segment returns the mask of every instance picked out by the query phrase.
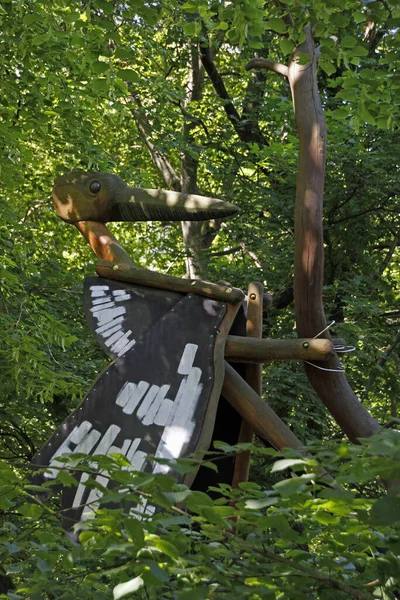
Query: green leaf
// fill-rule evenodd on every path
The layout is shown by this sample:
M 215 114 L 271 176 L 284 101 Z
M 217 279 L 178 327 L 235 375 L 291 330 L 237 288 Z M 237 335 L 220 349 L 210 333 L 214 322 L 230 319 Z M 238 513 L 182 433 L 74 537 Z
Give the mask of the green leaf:
M 248 46 L 251 48 L 256 49 L 260 49 L 264 47 L 264 43 L 260 41 L 254 40 L 249 40 L 248 42 Z
M 184 502 L 189 497 L 190 497 L 193 492 L 189 489 L 185 489 L 179 492 L 170 492 L 164 493 L 164 494 L 169 501 L 173 504 L 178 504 Z
M 341 90 L 336 96 L 336 98 L 342 99 L 351 102 L 356 102 L 357 100 L 357 95 L 355 91 L 353 90 Z
M 270 506 L 274 505 L 279 501 L 277 497 L 268 497 L 270 498 L 251 499 L 246 501 L 245 506 L 247 509 L 252 510 L 256 510 Z
M 35 46 L 39 46 L 41 45 L 48 40 L 50 36 L 49 35 L 48 33 L 44 33 L 44 34 L 37 35 L 32 38 L 31 43 L 31 44 Z
M 366 21 L 366 16 L 363 12 L 359 11 L 355 11 L 353 14 L 353 18 L 356 23 L 358 24 Z
M 114 55 L 114 57 L 119 59 L 126 60 L 130 59 L 132 55 L 132 51 L 130 49 L 119 46 Z
M 37 13 L 27 13 L 22 20 L 22 23 L 26 26 L 28 26 L 36 22 L 42 22 L 43 20 L 43 13 L 39 12 L 35 12 Z
M 375 123 L 375 119 L 373 116 L 366 107 L 365 105 L 361 105 L 359 113 L 362 119 L 369 124 L 374 125 Z
M 346 16 L 343 15 L 339 13 L 337 13 L 331 16 L 331 22 L 341 28 L 344 28 L 348 26 L 350 22 L 350 19 Z
M 358 45 L 352 49 L 352 55 L 358 57 L 356 56 L 360 57 L 367 56 L 368 54 L 368 50 L 364 46 Z
M 178 600 L 202 600 L 207 598 L 209 590 L 206 586 L 202 587 L 198 587 L 192 588 L 185 590 L 181 591 L 178 596 Z
M 113 4 L 112 2 L 108 2 L 105 0 L 96 0 L 96 6 L 100 8 L 106 15 L 111 15 L 113 12 Z
M 377 525 L 391 525 L 399 521 L 400 521 L 400 497 L 387 496 L 376 501 L 371 510 L 370 515 L 372 524 Z
M 135 70 L 128 68 L 124 69 L 119 69 L 118 71 L 118 75 L 122 80 L 133 83 L 138 83 L 140 80 L 140 76 Z
M 299 492 L 301 490 L 305 488 L 305 481 L 299 477 L 295 477 L 297 478 L 288 479 L 277 483 L 272 486 L 275 490 L 279 492 L 283 496 L 288 497 Z
M 155 543 L 155 547 L 166 555 L 175 560 L 179 559 L 180 555 L 178 550 L 173 544 L 166 540 L 161 538 L 158 538 Z
M 174 517 L 169 517 L 163 518 L 158 520 L 157 523 L 162 526 L 168 528 L 172 526 L 186 526 L 184 527 L 190 526 L 192 522 L 191 521 L 189 517 L 183 516 L 172 516 Z
M 306 465 L 307 461 L 303 459 L 283 459 L 275 462 L 272 467 L 271 472 L 278 472 L 297 465 Z
M 334 118 L 338 120 L 343 120 L 347 118 L 349 113 L 347 109 L 343 108 L 340 108 L 335 110 L 331 113 Z
M 183 26 L 183 30 L 185 35 L 189 37 L 196 36 L 200 34 L 201 30 L 201 23 L 197 21 L 192 21 L 194 22 L 185 23 Z
M 277 18 L 273 18 L 269 20 L 268 20 L 265 25 L 267 30 L 271 30 L 282 34 L 286 32 L 287 28 L 287 27 L 283 19 Z
M 357 39 L 351 36 L 347 35 L 343 37 L 341 41 L 341 46 L 344 48 L 352 48 L 357 45 Z
M 106 91 L 108 88 L 108 82 L 106 78 L 99 78 L 92 81 L 92 86 L 93 90 L 98 91 Z
M 81 16 L 82 15 L 78 12 L 70 12 L 68 13 L 64 13 L 63 18 L 66 23 L 74 23 L 80 20 Z
M 128 518 L 124 519 L 124 526 L 133 542 L 138 548 L 142 548 L 144 546 L 145 540 L 143 528 L 141 524 L 137 519 L 128 517 Z
M 113 590 L 113 600 L 117 600 L 135 592 L 139 590 L 144 584 L 143 579 L 139 576 L 131 580 L 120 584 L 116 585 Z
M 99 61 L 92 64 L 92 69 L 95 74 L 99 75 L 103 75 L 109 71 L 110 69 L 110 65 L 104 62 Z M 73 340 L 74 342 L 77 338 L 75 336 L 68 336 L 76 338 Z M 63 338 L 65 341 L 69 338 Z
M 285 38 L 283 38 L 279 41 L 279 45 L 282 52 L 286 55 L 292 53 L 294 46 L 293 42 L 289 39 Z
M 192 4 L 187 2 L 182 5 L 182 9 L 186 12 L 190 13 L 194 13 L 193 14 L 198 12 L 198 5 Z
M 310 61 L 310 56 L 309 54 L 300 52 L 296 54 L 297 59 L 299 64 L 302 65 L 307 65 Z
M 187 499 L 187 505 L 189 509 L 197 513 L 201 508 L 206 507 L 212 507 L 213 503 L 212 499 L 206 494 L 202 492 L 198 491 L 192 491 Z
M 28 518 L 34 519 L 38 519 L 43 513 L 43 508 L 37 504 L 31 503 L 25 503 L 19 507 L 18 512 L 22 515 Z

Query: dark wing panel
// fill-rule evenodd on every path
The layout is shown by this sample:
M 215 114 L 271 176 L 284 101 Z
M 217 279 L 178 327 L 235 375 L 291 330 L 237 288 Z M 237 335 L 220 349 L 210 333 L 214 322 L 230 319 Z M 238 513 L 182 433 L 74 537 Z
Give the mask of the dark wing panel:
M 135 345 L 147 330 L 176 304 L 183 297 L 179 293 L 162 290 L 96 277 L 87 277 L 84 283 L 84 305 L 85 315 L 90 329 L 107 355 L 114 359 L 122 355 Z
M 219 400 L 210 448 L 211 450 L 215 441 L 222 441 L 230 445 L 234 445 L 238 442 L 242 418 L 222 395 Z M 192 489 L 207 492 L 209 487 L 216 487 L 220 484 L 232 484 L 236 455 L 228 455 L 222 457 L 218 453 L 216 463 L 218 468 L 217 472 L 201 465 L 192 485 Z M 229 334 L 239 336 L 246 336 L 246 307 L 243 302 L 230 329 Z M 246 372 L 246 365 L 243 363 L 231 363 L 234 368 L 244 379 Z M 208 492 L 211 497 L 217 497 L 216 492 Z M 213 456 L 208 456 L 208 460 L 213 460 Z
M 170 472 L 170 467 L 150 462 L 149 455 L 173 460 L 197 451 L 206 414 L 216 410 L 216 404 L 209 401 L 214 385 L 213 353 L 218 329 L 226 312 L 226 304 L 196 296 L 185 296 L 165 315 L 128 351 L 103 372 L 84 401 L 58 429 L 49 441 L 33 459 L 34 464 L 51 466 L 46 476 L 36 475 L 35 484 L 54 478 L 61 463 L 57 460 L 60 455 L 73 452 L 81 452 L 93 455 L 120 452 L 129 459 L 132 469 L 154 472 Z M 72 523 L 89 517 L 98 502 L 98 491 L 86 489 L 85 475 L 81 475 L 78 488 L 65 488 L 62 502 L 66 517 L 65 525 L 68 529 Z M 107 486 L 107 479 L 99 474 L 100 482 Z M 143 508 L 151 512 L 151 507 Z

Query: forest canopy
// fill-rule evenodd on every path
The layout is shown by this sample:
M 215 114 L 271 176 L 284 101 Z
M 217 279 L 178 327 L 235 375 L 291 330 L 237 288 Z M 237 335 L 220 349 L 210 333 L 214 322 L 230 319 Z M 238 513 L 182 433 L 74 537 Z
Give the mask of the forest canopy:
M 3 334 L 0 352 L 0 491 L 1 543 L 0 592 L 7 598 L 225 598 L 396 598 L 398 584 L 400 497 L 386 496 L 380 480 L 399 479 L 397 437 L 400 357 L 399 226 L 399 44 L 400 6 L 397 0 L 287 2 L 251 0 L 152 1 L 0 1 L 0 181 L 0 230 L 2 257 L 0 264 L 0 321 Z M 169 189 L 220 198 L 240 206 L 240 214 L 226 221 L 170 223 L 150 222 L 115 224 L 109 226 L 137 265 L 174 276 L 226 281 L 245 291 L 250 281 L 260 281 L 275 300 L 264 318 L 264 338 L 296 338 L 300 324 L 295 314 L 295 203 L 299 188 L 299 131 L 304 123 L 289 69 L 311 67 L 327 134 L 322 214 L 324 261 L 321 287 L 324 310 L 333 335 L 356 349 L 342 360 L 353 393 L 383 429 L 359 446 L 350 444 L 309 383 L 300 360 L 263 365 L 263 398 L 314 453 L 309 459 L 287 450 L 284 456 L 255 444 L 250 481 L 234 492 L 226 486 L 218 500 L 179 488 L 167 477 L 149 481 L 139 473 L 135 486 L 165 510 L 151 523 L 140 522 L 104 505 L 98 518 L 82 533 L 79 546 L 61 533 L 57 503 L 37 502 L 28 480 L 30 460 L 57 427 L 81 401 L 108 362 L 86 327 L 82 305 L 83 278 L 94 273 L 95 255 L 76 230 L 56 217 L 51 197 L 52 184 L 61 174 L 75 170 L 112 172 L 134 187 Z M 127 493 L 123 460 L 113 456 L 98 466 L 114 475 L 122 496 Z M 342 488 L 330 490 L 313 477 L 316 464 L 322 463 Z M 72 484 L 68 468 L 60 473 L 60 484 Z M 82 457 L 78 467 L 90 471 L 92 465 Z M 236 451 L 220 444 L 219 453 Z

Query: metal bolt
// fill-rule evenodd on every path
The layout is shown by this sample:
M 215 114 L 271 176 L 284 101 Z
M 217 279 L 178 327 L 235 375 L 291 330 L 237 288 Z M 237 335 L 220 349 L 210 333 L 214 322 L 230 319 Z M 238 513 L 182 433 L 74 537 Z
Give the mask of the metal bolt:
M 256 300 L 256 295 L 257 294 L 253 293 L 251 294 L 250 295 L 250 299 L 252 300 Z
M 308 349 L 309 347 L 309 342 L 304 342 L 302 345 L 304 349 Z

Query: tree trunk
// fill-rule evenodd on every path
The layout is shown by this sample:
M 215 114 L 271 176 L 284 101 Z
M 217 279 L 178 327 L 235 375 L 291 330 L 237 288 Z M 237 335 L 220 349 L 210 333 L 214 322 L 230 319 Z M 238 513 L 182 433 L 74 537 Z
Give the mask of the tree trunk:
M 314 45 L 310 27 L 306 27 L 306 39 L 299 47 L 288 68 L 288 79 L 291 87 L 296 123 L 299 139 L 299 158 L 296 191 L 295 224 L 295 272 L 294 293 L 297 333 L 299 337 L 313 337 L 319 334 L 326 326 L 322 295 L 324 259 L 322 218 L 326 141 L 325 121 L 318 91 L 316 75 L 317 63 L 317 52 Z M 369 436 L 380 427 L 359 401 L 350 387 L 344 374 L 338 371 L 340 367 L 339 360 L 335 357 L 324 363 L 305 364 L 306 373 L 311 384 L 334 418 L 351 440 Z M 299 65 L 298 53 L 307 53 L 310 57 L 310 62 L 305 65 Z M 320 336 L 330 339 L 329 331 Z

